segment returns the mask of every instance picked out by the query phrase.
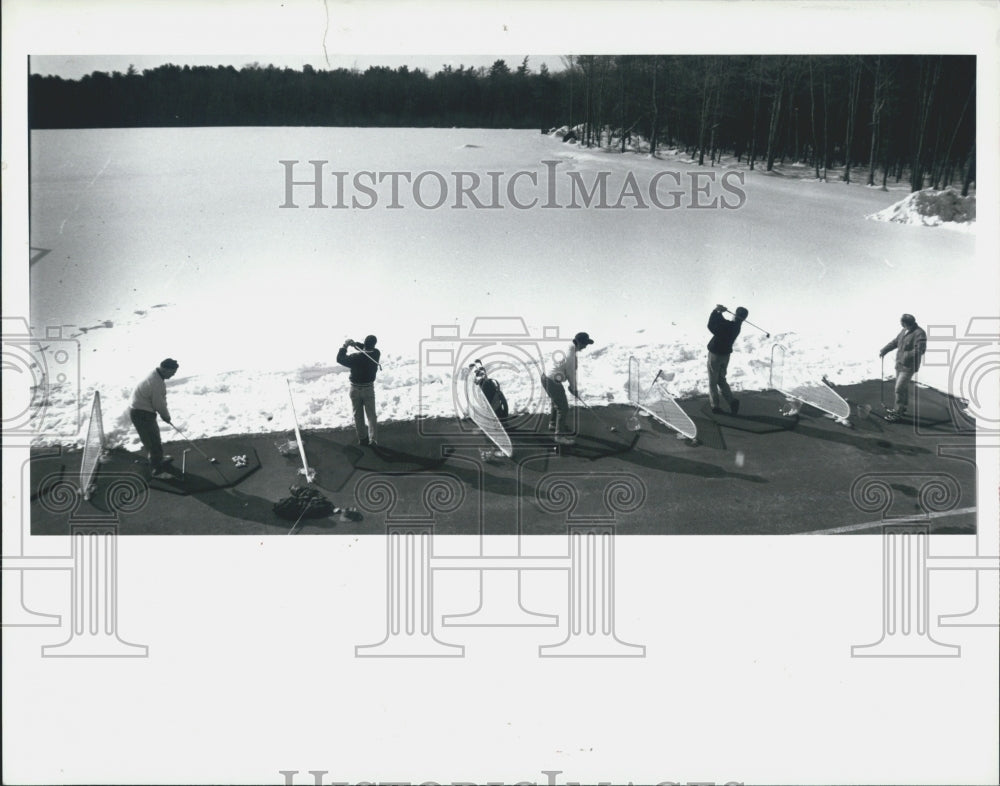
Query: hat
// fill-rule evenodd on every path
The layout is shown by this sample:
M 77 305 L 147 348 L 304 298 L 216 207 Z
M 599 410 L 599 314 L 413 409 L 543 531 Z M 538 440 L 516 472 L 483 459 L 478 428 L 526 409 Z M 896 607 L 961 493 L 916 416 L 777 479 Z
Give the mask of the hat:
M 371 349 L 375 347 L 377 343 L 377 336 L 369 334 L 364 340 L 364 347 L 367 349 Z
M 738 307 L 735 312 L 736 318 L 740 320 L 744 320 L 748 317 L 749 311 L 744 307 Z
M 580 332 L 575 335 L 573 342 L 583 347 L 584 347 L 594 343 L 593 339 L 591 339 L 588 333 L 584 332 Z
M 171 358 L 165 358 L 159 365 L 159 367 L 165 370 L 175 370 L 179 367 L 179 363 L 175 360 Z
M 916 325 L 916 320 L 914 316 L 905 312 L 900 319 L 901 323 L 908 325 Z

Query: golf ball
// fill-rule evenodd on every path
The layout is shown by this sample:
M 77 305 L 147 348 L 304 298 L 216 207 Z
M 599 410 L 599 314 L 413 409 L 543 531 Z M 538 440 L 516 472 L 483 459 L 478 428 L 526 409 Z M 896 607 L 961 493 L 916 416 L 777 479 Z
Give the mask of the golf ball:
M 735 463 L 737 467 L 743 467 L 745 463 L 745 455 L 743 451 L 737 451 L 735 455 Z

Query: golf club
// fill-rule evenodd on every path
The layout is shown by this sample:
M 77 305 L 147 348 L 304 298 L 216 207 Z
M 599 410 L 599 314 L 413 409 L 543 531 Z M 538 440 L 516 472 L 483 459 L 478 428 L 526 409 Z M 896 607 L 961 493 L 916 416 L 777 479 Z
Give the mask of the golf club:
M 374 357 L 366 350 L 363 343 L 348 339 L 347 342 L 356 350 L 363 354 L 376 365 L 377 369 L 381 371 L 382 367 L 379 361 L 376 361 Z
M 880 402 L 883 408 L 885 407 L 884 386 L 885 379 L 884 368 L 884 355 L 881 355 L 880 358 L 881 362 L 880 381 Z
M 766 338 L 769 338 L 771 334 L 759 326 L 747 319 L 744 319 L 743 321 L 760 331 L 764 333 Z M 726 313 L 729 313 L 735 316 L 735 313 L 729 310 L 730 309 L 725 309 Z
M 188 438 L 181 429 L 171 422 L 170 425 L 203 457 L 211 463 L 216 464 L 217 460 L 214 458 L 210 457 Z
M 302 520 L 306 509 L 304 506 L 298 517 L 286 535 L 291 535 L 296 534 L 300 523 Z
M 595 418 L 612 432 L 617 432 L 617 427 L 609 424 L 601 417 L 597 414 L 596 410 L 584 401 L 578 394 L 574 393 L 574 396 L 582 405 L 593 413 Z

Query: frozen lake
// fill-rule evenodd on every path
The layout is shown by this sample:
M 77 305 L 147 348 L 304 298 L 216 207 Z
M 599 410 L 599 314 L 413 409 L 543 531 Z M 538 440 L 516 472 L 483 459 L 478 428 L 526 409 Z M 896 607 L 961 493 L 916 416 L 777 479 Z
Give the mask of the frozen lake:
M 564 338 L 586 329 L 598 342 L 582 360 L 582 391 L 591 401 L 623 400 L 628 355 L 675 372 L 674 395 L 704 391 L 705 322 L 714 303 L 748 306 L 751 320 L 772 333 L 771 340 L 747 326 L 729 372 L 734 386 L 766 386 L 771 345 L 781 339 L 802 373 L 845 383 L 879 375 L 878 348 L 896 334 L 900 312 L 913 312 L 922 325 L 957 324 L 960 335 L 970 316 L 997 313 L 995 286 L 976 286 L 985 270 L 973 232 L 877 222 L 865 218 L 907 196 L 905 184 L 888 191 L 808 179 L 809 171 L 787 166 L 780 174 L 749 172 L 732 160 L 712 170 L 670 150 L 660 158 L 580 149 L 538 132 L 470 129 L 207 128 L 34 131 L 31 135 L 31 324 L 37 334 L 56 324 L 80 342 L 83 401 L 100 389 L 108 421 L 124 407 L 134 381 L 167 355 L 182 362 L 169 394 L 174 417 L 195 435 L 286 429 L 289 424 L 286 376 L 293 380 L 303 426 L 347 426 L 346 377 L 333 360 L 344 338 L 378 334 L 384 362 L 379 403 L 383 418 L 411 417 L 417 412 L 421 343 L 436 325 L 454 325 L 465 336 L 475 317 L 520 316 L 533 338 L 556 326 Z M 324 207 L 314 209 L 315 186 L 292 185 L 293 208 L 286 207 L 286 180 L 310 181 L 316 171 L 310 161 L 322 161 Z M 441 391 L 423 396 L 423 412 L 447 415 L 452 406 L 446 379 L 431 380 Z M 502 382 L 517 407 L 534 405 L 517 397 L 528 382 L 514 374 Z M 604 179 L 606 208 L 584 196 Z M 69 394 L 54 399 L 53 417 L 73 407 Z M 924 381 L 939 385 L 928 368 Z

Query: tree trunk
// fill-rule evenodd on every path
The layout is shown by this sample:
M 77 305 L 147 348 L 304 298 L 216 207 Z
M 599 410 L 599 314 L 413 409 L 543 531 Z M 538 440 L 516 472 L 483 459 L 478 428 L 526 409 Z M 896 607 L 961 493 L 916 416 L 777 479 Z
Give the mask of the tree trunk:
M 850 60 L 847 97 L 848 105 L 847 121 L 845 131 L 844 160 L 845 166 L 842 181 L 850 184 L 851 151 L 853 140 L 856 112 L 859 98 L 861 77 L 861 63 L 860 58 L 852 57 Z
M 941 62 L 939 57 L 933 66 L 928 65 L 921 69 L 921 86 L 919 99 L 917 123 L 917 136 L 911 172 L 911 192 L 919 191 L 923 188 L 925 176 L 923 159 L 924 155 L 924 146 L 927 130 L 927 124 L 933 102 L 936 85 L 940 76 Z
M 823 115 L 824 119 L 823 128 L 823 181 L 827 181 L 829 164 L 829 144 L 828 121 L 829 114 L 828 91 L 828 82 L 826 69 L 824 66 L 823 73 Z
M 766 171 L 773 171 L 773 167 L 776 156 L 776 144 L 784 86 L 784 61 L 779 57 L 775 85 L 770 114 L 768 135 Z
M 975 90 L 975 86 L 972 85 L 948 143 L 944 156 L 945 167 L 944 186 L 946 187 L 950 184 L 954 167 L 954 163 L 951 159 L 953 146 L 958 133 L 962 125 L 963 120 Z
M 962 196 L 968 196 L 970 186 L 974 179 L 975 167 L 975 144 L 974 141 L 972 147 L 968 155 L 968 160 L 966 168 L 965 175 L 963 179 Z
M 621 136 L 620 151 L 623 155 L 625 153 L 626 141 L 625 120 L 626 116 L 625 95 L 626 95 L 625 62 L 624 57 L 619 61 L 620 81 L 620 132 Z
M 651 115 L 649 138 L 649 154 L 651 157 L 655 155 L 657 142 L 657 124 L 658 118 L 657 95 L 657 79 L 658 57 L 654 55 L 652 65 Z
M 711 68 L 706 66 L 702 88 L 699 118 L 698 147 L 699 152 L 698 161 L 699 166 L 704 165 L 705 141 L 709 119 L 709 110 L 711 102 Z
M 749 167 L 752 172 L 755 168 L 757 149 L 756 147 L 760 105 L 761 100 L 763 76 L 763 63 L 762 58 L 758 58 L 757 65 L 755 83 L 753 119 L 748 157 L 749 161 Z
M 880 135 L 880 128 L 881 114 L 884 103 L 882 96 L 881 56 L 876 59 L 873 93 L 871 123 L 870 124 L 871 132 L 868 185 L 874 187 L 877 147 L 877 141 Z
M 810 57 L 809 64 L 810 111 L 810 120 L 812 136 L 812 155 L 816 178 L 820 180 L 819 161 L 819 150 L 816 132 L 815 113 L 815 97 L 814 84 L 813 61 Z

